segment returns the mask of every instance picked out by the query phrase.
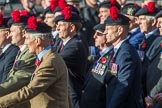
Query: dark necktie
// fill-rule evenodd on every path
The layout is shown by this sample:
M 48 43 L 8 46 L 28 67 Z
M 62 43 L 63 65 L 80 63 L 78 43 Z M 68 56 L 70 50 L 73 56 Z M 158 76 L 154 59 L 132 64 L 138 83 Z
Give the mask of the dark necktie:
M 114 49 L 112 49 L 110 53 L 111 56 L 110 63 L 114 63 L 115 62 L 114 53 Z

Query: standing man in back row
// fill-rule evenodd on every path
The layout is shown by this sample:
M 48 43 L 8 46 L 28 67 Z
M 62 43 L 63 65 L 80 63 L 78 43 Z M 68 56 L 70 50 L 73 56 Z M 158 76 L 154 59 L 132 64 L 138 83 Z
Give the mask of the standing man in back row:
M 111 59 L 109 62 L 109 68 L 105 77 L 106 91 L 106 108 L 145 108 L 143 93 L 142 89 L 141 78 L 142 77 L 141 72 L 142 70 L 139 56 L 138 55 L 135 48 L 131 45 L 130 44 L 127 38 L 128 34 L 129 24 L 129 18 L 121 14 L 119 14 L 119 10 L 115 7 L 114 6 L 110 8 L 110 15 L 106 20 L 105 22 L 106 26 L 105 31 L 107 42 L 107 43 L 111 43 L 113 46 L 111 57 Z
M 80 40 L 77 34 L 81 27 L 81 24 L 79 15 L 75 12 L 68 11 L 72 9 L 70 8 L 72 7 L 68 6 L 64 8 L 63 12 L 64 12 L 63 14 L 56 17 L 55 20 L 57 24 L 57 29 L 59 33 L 59 36 L 63 41 L 62 47 L 60 53 L 59 53 L 63 58 L 68 68 L 69 72 L 69 83 L 71 91 L 71 94 L 73 105 L 74 108 L 78 108 L 79 106 L 79 102 L 81 95 L 81 91 L 83 87 L 85 79 L 86 70 L 87 64 L 87 54 L 85 46 L 82 41 L 83 40 Z M 71 17 L 68 17 L 69 16 Z

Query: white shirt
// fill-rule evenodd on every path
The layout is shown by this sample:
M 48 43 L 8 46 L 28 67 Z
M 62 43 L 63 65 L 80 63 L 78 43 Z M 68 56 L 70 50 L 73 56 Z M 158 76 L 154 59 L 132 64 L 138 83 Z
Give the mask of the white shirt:
M 157 28 L 152 31 L 146 34 L 145 35 L 146 39 L 147 39 L 152 35 L 157 32 Z
M 20 49 L 21 53 L 27 46 L 27 45 L 23 45 Z
M 11 43 L 7 44 L 2 50 L 2 54 L 3 53 L 11 46 Z
M 63 45 L 65 46 L 71 38 L 69 38 L 65 41 L 63 41 Z

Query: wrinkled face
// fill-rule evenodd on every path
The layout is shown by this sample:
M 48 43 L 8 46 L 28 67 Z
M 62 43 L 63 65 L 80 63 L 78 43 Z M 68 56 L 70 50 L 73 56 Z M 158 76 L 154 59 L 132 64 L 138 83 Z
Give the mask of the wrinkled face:
M 0 29 L 0 48 L 3 48 L 4 44 L 7 39 L 7 35 L 5 30 L 1 29 L 3 30 Z
M 159 17 L 157 20 L 157 26 L 160 32 L 161 37 L 162 35 L 162 17 Z
M 150 32 L 149 31 L 149 27 L 151 26 L 151 20 L 147 18 L 148 17 L 144 15 L 140 15 L 139 18 L 139 24 L 141 32 L 146 33 Z
M 20 26 L 18 26 L 12 25 L 10 29 L 10 35 L 12 38 L 12 44 L 14 44 L 18 46 L 24 44 L 24 41 L 25 39 L 23 35 L 24 35 L 21 29 L 20 30 Z
M 97 30 L 96 31 L 94 35 L 95 42 L 95 46 L 99 48 L 103 46 L 105 43 L 106 45 L 106 35 L 102 33 Z
M 116 42 L 116 41 L 118 38 L 119 37 L 118 32 L 118 27 L 116 26 L 106 26 L 105 31 L 107 42 L 105 43 L 112 44 L 115 42 Z
M 59 21 L 57 25 L 57 31 L 59 32 L 59 36 L 61 39 L 65 39 L 70 36 L 71 26 L 72 25 L 68 22 Z
M 30 33 L 26 33 L 25 36 L 25 42 L 28 46 L 29 50 L 29 52 L 35 54 L 36 53 L 36 49 L 37 47 L 35 42 L 36 40 L 34 37 L 33 39 Z
M 53 28 L 54 26 L 55 28 L 54 18 L 54 14 L 50 14 L 48 12 L 45 16 L 45 18 L 44 22 L 48 25 Z
M 99 8 L 99 12 L 98 16 L 100 19 L 100 24 L 104 24 L 104 22 L 110 14 L 109 9 L 107 8 L 101 8 L 103 7 Z

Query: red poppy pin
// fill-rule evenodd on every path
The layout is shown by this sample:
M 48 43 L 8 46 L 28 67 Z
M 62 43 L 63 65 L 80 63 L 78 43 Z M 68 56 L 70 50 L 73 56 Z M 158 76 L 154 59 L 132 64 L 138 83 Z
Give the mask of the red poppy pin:
M 146 42 L 143 42 L 141 46 L 142 49 L 145 49 L 147 45 Z
M 102 63 L 106 63 L 107 60 L 106 57 L 102 57 L 101 60 Z
M 38 67 L 41 63 L 41 61 L 40 60 L 36 60 L 35 65 Z

